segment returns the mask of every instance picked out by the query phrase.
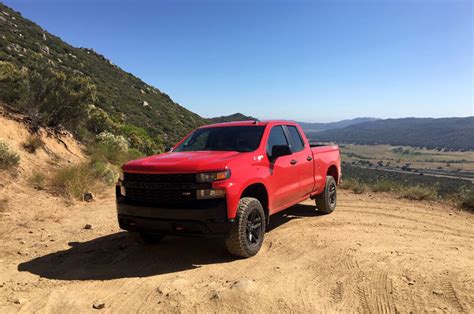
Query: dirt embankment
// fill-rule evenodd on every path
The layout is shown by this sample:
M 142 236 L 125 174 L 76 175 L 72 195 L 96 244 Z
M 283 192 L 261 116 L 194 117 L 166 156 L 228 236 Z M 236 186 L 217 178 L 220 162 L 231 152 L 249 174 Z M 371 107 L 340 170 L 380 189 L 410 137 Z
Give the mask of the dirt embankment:
M 39 168 L 50 160 L 33 161 L 36 157 L 22 154 L 20 176 L 2 183 L 1 194 L 10 198 L 0 217 L 0 312 L 96 312 L 91 306 L 104 304 L 103 312 L 235 312 L 239 311 L 354 312 L 474 312 L 474 222 L 472 214 L 457 211 L 439 204 L 401 200 L 388 195 L 358 195 L 341 191 L 337 210 L 333 214 L 323 216 L 316 214 L 312 201 L 307 201 L 273 217 L 262 251 L 253 258 L 238 261 L 227 254 L 220 240 L 169 237 L 156 246 L 139 245 L 117 227 L 112 191 L 105 191 L 103 196 L 90 203 L 69 203 L 44 191 L 35 190 L 22 181 L 23 174 L 33 170 L 25 163 L 30 162 Z M 0 139 L 10 130 L 1 119 Z M 61 160 L 73 158 L 71 153 Z M 87 223 L 92 225 L 90 229 L 83 228 Z

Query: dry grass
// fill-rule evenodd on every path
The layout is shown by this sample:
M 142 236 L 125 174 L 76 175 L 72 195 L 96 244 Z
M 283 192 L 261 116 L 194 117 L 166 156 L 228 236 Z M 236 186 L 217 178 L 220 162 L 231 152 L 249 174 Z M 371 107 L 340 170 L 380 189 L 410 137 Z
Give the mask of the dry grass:
M 15 167 L 19 165 L 20 158 L 19 155 L 12 151 L 6 143 L 0 142 L 0 170 L 4 170 L 9 169 Z
M 85 192 L 89 191 L 94 190 L 98 183 L 97 178 L 90 164 L 88 163 L 84 163 L 65 167 L 59 170 L 54 177 L 52 181 L 54 186 L 58 188 L 60 193 L 65 196 L 71 198 L 81 200 Z
M 406 186 L 402 187 L 398 193 L 401 198 L 404 198 L 412 200 L 417 200 L 421 201 L 424 200 L 428 200 L 433 201 L 438 199 L 438 196 L 436 188 L 417 185 L 413 186 Z
M 35 188 L 41 190 L 42 190 L 45 188 L 46 182 L 46 177 L 41 172 L 35 171 L 34 171 L 32 175 L 29 179 L 29 183 Z
M 356 180 L 352 179 L 346 179 L 341 183 L 340 188 L 345 189 L 351 190 L 352 191 L 356 194 L 361 194 L 367 191 L 367 185 L 363 184 L 362 184 Z
M 29 135 L 27 139 L 22 145 L 25 150 L 30 153 L 35 153 L 37 149 L 41 147 L 43 144 L 43 143 L 41 139 L 38 135 Z
M 78 200 L 82 200 L 85 193 L 90 191 L 97 195 L 100 188 L 106 185 L 113 185 L 116 179 L 116 173 L 105 163 L 97 161 L 93 162 L 87 162 L 69 166 L 59 169 L 52 179 L 52 185 L 59 190 L 60 194 L 69 198 Z

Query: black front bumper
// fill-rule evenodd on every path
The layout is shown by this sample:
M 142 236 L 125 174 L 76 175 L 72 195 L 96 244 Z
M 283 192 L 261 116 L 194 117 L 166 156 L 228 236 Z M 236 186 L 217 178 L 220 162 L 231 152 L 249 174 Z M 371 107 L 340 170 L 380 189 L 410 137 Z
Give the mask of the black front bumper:
M 151 205 L 130 203 L 123 197 L 117 196 L 117 209 L 119 226 L 124 230 L 142 232 L 182 235 L 190 234 L 197 235 L 209 235 L 224 236 L 228 234 L 234 221 L 227 218 L 227 208 L 225 199 L 219 199 L 204 201 L 197 201 L 193 204 L 180 207 L 178 203 L 168 207 L 155 207 Z

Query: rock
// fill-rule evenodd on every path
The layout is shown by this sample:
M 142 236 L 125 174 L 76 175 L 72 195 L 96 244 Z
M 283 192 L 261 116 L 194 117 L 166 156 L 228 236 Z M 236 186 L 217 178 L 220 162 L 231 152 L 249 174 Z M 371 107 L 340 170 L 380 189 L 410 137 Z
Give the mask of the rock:
M 43 33 L 42 36 L 44 41 L 48 40 L 47 39 L 46 33 Z
M 247 279 L 241 279 L 236 281 L 231 285 L 230 289 L 244 290 L 249 290 L 253 285 L 254 284 L 251 280 Z
M 4 22 L 8 21 L 7 20 L 5 17 L 1 16 L 0 17 L 0 21 Z
M 219 292 L 215 290 L 210 292 L 212 293 L 211 294 L 210 299 L 213 300 L 217 300 L 221 298 L 221 296 Z
M 23 240 L 19 241 L 20 244 L 25 244 L 27 243 Z
M 143 101 L 143 107 L 148 107 L 149 105 L 150 104 L 146 101 Z
M 96 302 L 91 306 L 95 309 L 101 309 L 105 308 L 105 302 Z
M 83 198 L 84 201 L 87 202 L 92 202 L 90 201 L 94 200 L 95 197 L 93 193 L 89 191 L 89 192 L 84 193 Z
M 443 295 L 443 292 L 439 290 L 434 290 L 431 292 L 435 295 Z
M 16 298 L 15 300 L 14 298 L 14 303 L 17 304 L 21 305 L 22 304 L 26 303 L 28 300 L 29 299 L 21 298 Z
M 88 230 L 92 229 L 92 225 L 90 224 L 86 224 L 84 227 L 85 230 Z

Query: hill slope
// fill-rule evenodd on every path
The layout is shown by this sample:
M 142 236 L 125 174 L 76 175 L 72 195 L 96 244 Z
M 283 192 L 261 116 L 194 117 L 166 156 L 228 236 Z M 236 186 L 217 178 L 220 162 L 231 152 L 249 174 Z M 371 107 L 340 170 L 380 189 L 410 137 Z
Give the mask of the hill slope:
M 378 120 L 377 118 L 365 117 L 358 117 L 360 118 L 348 119 L 335 122 L 325 123 L 314 123 L 298 122 L 301 126 L 305 132 L 309 133 L 310 132 L 316 132 L 328 130 L 332 129 L 343 128 L 348 126 L 365 122 L 373 121 Z
M 226 116 L 214 117 L 207 120 L 211 123 L 231 122 L 234 121 L 243 121 L 254 120 L 258 120 L 258 119 L 253 117 L 244 115 L 240 113 L 237 113 Z
M 126 136 L 134 147 L 145 150 L 153 150 L 174 142 L 198 125 L 206 123 L 205 119 L 174 102 L 169 96 L 158 89 L 145 83 L 131 74 L 126 72 L 92 49 L 76 48 L 44 30 L 39 26 L 23 17 L 18 13 L 0 3 L 0 99 L 13 107 L 39 116 L 40 121 L 50 125 L 61 124 L 79 135 L 108 131 Z M 61 96 L 55 97 L 54 93 Z
M 380 120 L 362 123 L 339 129 L 328 130 L 320 133 L 308 133 L 309 139 L 321 141 L 331 141 L 339 143 L 376 144 L 407 145 L 416 147 L 439 148 L 437 149 L 445 148 L 455 150 L 470 150 L 474 149 L 474 117 L 468 117 L 464 118 L 441 118 L 437 119 L 429 118 L 414 118 L 392 119 Z

